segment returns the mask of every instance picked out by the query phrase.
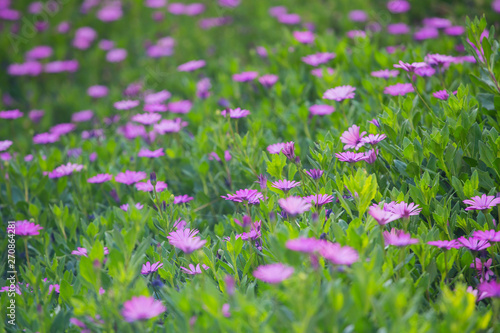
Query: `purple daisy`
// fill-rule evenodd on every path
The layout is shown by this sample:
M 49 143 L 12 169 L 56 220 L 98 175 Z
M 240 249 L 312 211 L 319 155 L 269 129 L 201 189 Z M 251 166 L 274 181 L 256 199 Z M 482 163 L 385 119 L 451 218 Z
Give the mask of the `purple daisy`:
M 355 92 L 356 88 L 348 85 L 344 85 L 346 86 L 341 86 L 327 90 L 323 95 L 323 99 L 334 100 L 338 102 L 340 102 L 346 99 L 351 99 L 355 97 Z
M 403 96 L 407 94 L 408 93 L 414 92 L 414 89 L 411 83 L 397 83 L 397 84 L 385 87 L 384 91 L 384 95 L 385 94 L 393 96 Z
M 119 183 L 124 183 L 122 184 L 130 185 L 140 181 L 146 178 L 147 176 L 148 175 L 144 172 L 140 171 L 131 171 L 127 170 L 127 171 L 120 173 L 115 176 L 115 181 Z
M 154 150 L 152 151 L 144 148 L 139 151 L 138 156 L 139 157 L 153 158 L 157 158 L 165 155 L 165 154 L 162 147 L 156 150 Z
M 181 196 L 176 196 L 175 195 L 173 204 L 180 204 L 187 203 L 193 200 L 194 198 L 188 195 L 179 195 Z
M 383 70 L 382 70 L 371 72 L 371 76 L 379 78 L 389 79 L 387 78 L 395 77 L 399 75 L 399 71 L 397 70 L 393 70 L 385 69 Z
M 202 272 L 201 268 L 205 269 L 203 270 L 207 270 L 210 268 L 204 264 L 203 263 L 200 268 L 200 264 L 197 264 L 196 267 L 192 264 L 189 264 L 189 269 L 181 266 L 180 268 L 187 274 L 192 275 L 202 274 Z
M 419 240 L 417 239 L 411 238 L 411 234 L 407 233 L 406 233 L 402 230 L 398 230 L 393 228 L 390 232 L 388 231 L 384 231 L 383 234 L 384 240 L 386 245 L 392 245 L 400 247 L 415 244 L 419 242 Z
M 446 241 L 448 240 L 438 240 L 436 241 L 431 241 L 427 242 L 427 244 L 441 248 L 447 250 L 449 250 L 453 248 L 457 249 L 462 247 L 462 243 L 461 245 L 457 240 Z
M 266 88 L 271 88 L 277 82 L 279 78 L 277 75 L 271 74 L 265 74 L 258 78 L 258 81 Z
M 311 202 L 318 208 L 328 203 L 331 203 L 333 200 L 333 195 L 321 194 L 315 194 L 313 195 L 312 195 L 304 197 L 304 201 L 305 199 L 307 202 Z
M 149 262 L 148 262 L 142 266 L 141 273 L 143 275 L 147 275 L 152 273 L 156 271 L 160 268 L 163 267 L 163 263 L 162 263 L 159 261 L 153 264 L 152 264 Z
M 322 78 L 325 71 L 328 75 L 333 75 L 335 72 L 336 71 L 332 68 L 329 67 L 325 68 L 316 68 L 311 70 L 310 73 L 315 76 Z
M 285 192 L 287 192 L 293 188 L 300 186 L 300 182 L 285 180 L 281 180 L 273 182 L 271 186 L 275 188 L 279 189 Z
M 409 34 L 410 32 L 410 28 L 407 24 L 400 22 L 402 23 L 396 23 L 390 24 L 387 26 L 387 30 L 389 34 L 396 35 L 400 35 Z
M 361 141 L 364 143 L 372 145 L 372 146 L 377 144 L 386 138 L 386 135 L 384 134 L 369 134 L 368 136 L 361 138 Z M 344 149 L 346 149 L 345 146 Z
M 74 164 L 69 162 L 69 163 L 60 166 L 56 168 L 52 171 L 48 173 L 49 178 L 53 179 L 58 178 L 59 178 L 70 175 L 74 172 L 80 172 L 83 168 L 85 166 L 78 164 Z
M 411 7 L 409 2 L 405 0 L 392 0 L 387 3 L 387 7 L 390 12 L 394 14 L 404 13 L 410 10 L 410 6 Z
M 156 317 L 166 311 L 166 308 L 161 301 L 157 301 L 152 297 L 141 296 L 137 297 L 132 297 L 132 299 L 124 303 L 121 313 L 124 318 L 126 322 L 132 322 L 140 320 L 145 320 Z
M 28 220 L 24 220 L 22 221 L 16 221 L 15 224 L 15 230 L 14 228 L 15 235 L 22 236 L 34 236 L 39 235 L 39 231 L 43 229 L 41 226 L 32 222 L 26 221 Z
M 295 239 L 291 239 L 287 241 L 285 246 L 290 250 L 299 252 L 308 253 L 312 253 L 316 252 L 322 247 L 325 242 L 321 240 L 314 238 L 306 238 L 303 237 Z
M 282 150 L 281 148 L 281 153 L 286 156 L 289 160 L 294 161 L 295 161 L 295 149 L 294 142 L 292 141 L 284 144 Z
M 145 192 L 153 192 L 153 190 L 156 190 L 156 192 L 161 192 L 167 188 L 168 186 L 165 182 L 161 181 L 157 181 L 155 187 L 153 187 L 153 185 L 149 179 L 147 182 L 139 182 L 135 183 L 135 186 L 137 190 Z
M 204 60 L 194 60 L 190 61 L 180 65 L 177 67 L 178 71 L 183 72 L 189 72 L 194 71 L 203 67 L 207 64 L 206 63 Z
M 23 113 L 16 109 L 17 110 L 14 110 L 0 111 L 0 119 L 15 119 L 19 118 L 23 116 Z
M 128 110 L 134 108 L 138 106 L 140 102 L 137 100 L 122 100 L 124 101 L 119 101 L 114 103 L 114 108 L 116 108 L 118 110 Z
M 336 243 L 325 242 L 319 251 L 320 255 L 331 262 L 336 265 L 343 265 L 350 266 L 354 263 L 358 261 L 359 257 L 358 252 L 354 249 L 348 246 L 341 246 L 340 244 Z
M 196 229 L 192 230 L 187 228 L 185 229 L 179 229 L 175 231 L 170 232 L 167 238 L 170 244 L 188 254 L 193 252 L 199 249 L 205 245 L 206 241 L 201 239 L 202 238 L 195 236 L 200 232 Z
M 406 63 L 402 62 L 404 61 L 399 61 L 399 64 L 394 64 L 395 69 L 396 68 L 400 68 L 410 73 L 414 73 L 417 68 L 425 67 L 428 65 L 424 62 Z
M 336 53 L 331 53 L 326 52 L 322 53 L 319 53 L 313 54 L 303 57 L 302 56 L 302 61 L 307 64 L 315 67 L 328 62 L 336 57 Z
M 188 100 L 179 100 L 181 101 L 177 101 L 168 103 L 168 111 L 172 113 L 179 113 L 184 114 L 189 113 L 192 107 L 192 102 Z
M 343 149 L 354 149 L 358 150 L 359 148 L 363 146 L 364 142 L 363 143 L 363 138 L 366 133 L 367 132 L 362 132 L 360 135 L 360 127 L 356 125 L 352 125 L 348 130 L 344 132 L 340 138 L 341 142 L 345 144 L 345 145 Z
M 103 183 L 112 180 L 113 176 L 110 174 L 97 174 L 96 176 L 92 177 L 87 180 L 88 183 Z
M 294 268 L 288 266 L 281 263 L 276 263 L 274 264 L 262 265 L 256 268 L 253 273 L 254 277 L 262 281 L 272 284 L 276 284 L 281 282 L 289 278 L 294 272 Z
M 235 119 L 247 117 L 250 113 L 250 111 L 239 108 L 235 108 L 237 109 L 230 109 L 221 111 L 221 116 L 222 114 L 225 118 L 227 114 L 228 114 L 230 118 L 234 118 Z
M 7 150 L 12 144 L 13 142 L 9 140 L 3 140 L 5 141 L 0 141 L 0 152 L 3 151 Z
M 258 190 L 248 189 L 240 189 L 242 190 L 237 190 L 235 194 L 229 194 L 226 196 L 220 196 L 226 200 L 229 200 L 235 202 L 247 202 L 251 204 L 258 204 L 262 199 L 263 201 L 263 194 L 257 191 Z
M 376 160 L 377 159 L 379 150 L 377 149 L 372 149 L 364 153 L 365 156 L 364 160 L 369 164 L 373 164 Z
M 128 211 L 129 206 L 128 202 L 127 204 L 124 204 L 120 206 L 120 210 L 121 209 L 126 212 Z M 141 210 L 144 206 L 140 203 L 136 203 L 135 206 L 138 210 Z
M 335 110 L 336 109 L 332 106 L 324 104 L 316 104 L 309 107 L 309 112 L 313 115 L 323 116 L 332 114 Z
M 87 95 L 93 98 L 102 98 L 108 95 L 109 90 L 106 86 L 100 85 L 96 85 L 89 87 L 87 90 Z
M 279 199 L 278 202 L 281 208 L 289 215 L 293 216 L 304 213 L 305 212 L 310 210 L 311 206 L 310 202 L 301 197 L 291 196 L 292 197 L 283 198 Z
M 167 133 L 175 133 L 180 132 L 183 127 L 187 126 L 187 122 L 183 122 L 181 118 L 177 118 L 173 120 L 169 119 L 164 119 L 159 122 L 159 123 L 154 125 L 154 129 L 156 133 L 163 135 Z
M 478 291 L 482 298 L 499 298 L 500 296 L 500 282 L 493 280 L 489 281 L 485 281 L 478 285 Z
M 335 155 L 339 160 L 343 162 L 354 163 L 364 160 L 366 156 L 365 155 L 364 153 L 344 152 L 340 152 L 342 153 L 336 153 Z
M 486 210 L 490 209 L 494 207 L 500 203 L 500 198 L 497 198 L 493 196 L 488 196 L 484 194 L 480 197 L 481 196 L 476 196 L 469 199 L 462 201 L 466 204 L 470 205 L 469 207 L 465 208 L 466 211 L 473 210 Z
M 368 214 L 372 216 L 375 219 L 378 224 L 382 226 L 387 224 L 400 218 L 399 216 L 389 211 L 382 209 L 377 205 L 373 205 L 368 209 Z
M 293 34 L 294 38 L 300 43 L 305 44 L 311 44 L 314 42 L 315 36 L 311 31 L 294 31 Z
M 311 169 L 309 170 L 305 170 L 306 174 L 310 176 L 311 178 L 315 180 L 320 179 L 324 172 L 323 170 L 315 169 Z
M 285 143 L 277 143 L 275 144 L 270 145 L 267 147 L 267 151 L 271 154 L 279 154 L 284 147 L 285 145 Z
M 50 133 L 40 133 L 33 136 L 33 143 L 36 144 L 44 144 L 53 143 L 59 141 L 60 136 L 58 134 Z
M 152 125 L 158 122 L 162 117 L 160 114 L 154 113 L 145 113 L 141 114 L 137 114 L 133 116 L 132 116 L 131 120 L 140 123 L 144 125 Z
M 234 74 L 232 77 L 233 80 L 237 82 L 245 82 L 252 81 L 258 77 L 258 72 L 252 71 L 246 71 L 248 72 L 237 73 L 239 74 Z
M 446 101 L 449 97 L 449 93 L 445 90 L 440 90 L 433 93 L 432 94 L 435 98 Z
M 476 237 L 472 237 L 468 239 L 462 236 L 463 237 L 458 238 L 457 240 L 465 247 L 472 251 L 481 251 L 486 249 L 492 245 L 487 241 L 487 240 L 475 238 Z
M 476 231 L 473 233 L 473 237 L 479 239 L 488 241 L 493 242 L 500 242 L 500 231 L 490 230 L 487 230 L 483 231 Z

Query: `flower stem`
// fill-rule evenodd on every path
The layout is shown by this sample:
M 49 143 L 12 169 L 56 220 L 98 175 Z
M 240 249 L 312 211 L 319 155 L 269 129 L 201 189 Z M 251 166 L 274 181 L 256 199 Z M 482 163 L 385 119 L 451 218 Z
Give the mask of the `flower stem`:
M 30 261 L 29 257 L 28 244 L 27 246 L 28 240 L 26 238 L 24 239 L 25 251 L 27 260 L 28 268 L 29 270 L 30 266 Z

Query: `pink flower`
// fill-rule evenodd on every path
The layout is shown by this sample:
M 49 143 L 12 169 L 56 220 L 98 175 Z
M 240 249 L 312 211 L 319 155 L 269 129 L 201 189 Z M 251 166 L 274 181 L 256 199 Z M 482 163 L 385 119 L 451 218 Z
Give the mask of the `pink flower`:
M 497 198 L 493 196 L 488 196 L 484 193 L 481 197 L 477 196 L 471 198 L 471 199 L 466 200 L 462 201 L 466 204 L 470 205 L 469 207 L 465 208 L 466 211 L 473 210 L 486 210 L 490 209 L 494 207 L 500 203 L 500 198 Z
M 399 64 L 394 64 L 395 69 L 396 68 L 400 68 L 406 71 L 406 72 L 413 73 L 417 68 L 426 67 L 427 67 L 427 64 L 423 62 L 407 63 L 402 62 L 404 61 L 399 61 Z
M 159 261 L 153 264 L 152 264 L 148 261 L 145 265 L 144 263 L 141 270 L 141 274 L 146 275 L 147 275 L 156 271 L 160 268 L 163 267 L 163 263 L 162 263 Z
M 341 246 L 340 244 L 336 243 L 325 242 L 321 247 L 319 251 L 320 255 L 334 264 L 339 265 L 345 265 L 350 266 L 354 263 L 358 261 L 359 257 L 358 252 L 354 249 L 348 246 Z
M 379 206 L 375 205 L 374 205 L 369 208 L 368 213 L 370 215 L 376 220 L 378 224 L 382 226 L 387 224 L 400 218 L 399 216 L 393 213 L 380 208 Z
M 334 88 L 328 90 L 324 93 L 323 98 L 324 99 L 334 100 L 340 102 L 346 99 L 351 99 L 355 97 L 355 92 L 356 88 L 353 87 L 348 85 L 344 85 L 346 86 L 341 86 Z
M 312 205 L 306 200 L 304 198 L 293 196 L 285 198 L 283 198 L 279 199 L 278 202 L 281 208 L 289 215 L 293 216 L 304 213 L 310 209 Z
M 22 236 L 32 236 L 39 235 L 39 231 L 43 229 L 43 227 L 32 222 L 26 221 L 28 220 L 24 220 L 22 221 L 16 221 L 15 224 L 15 235 Z
M 258 81 L 266 88 L 270 88 L 277 82 L 279 77 L 276 75 L 270 74 L 266 74 L 259 77 Z
M 152 125 L 158 122 L 162 117 L 160 114 L 154 113 L 144 113 L 142 114 L 137 114 L 132 117 L 131 120 L 140 123 L 144 125 Z
M 168 103 L 168 111 L 172 113 L 180 113 L 185 114 L 189 112 L 191 110 L 192 106 L 192 102 L 188 100 L 179 100 L 181 101 L 177 101 Z
M 204 270 L 208 270 L 210 268 L 204 264 L 202 264 L 202 265 L 200 268 L 200 264 L 197 264 L 196 267 L 192 264 L 189 264 L 189 269 L 181 266 L 180 268 L 186 273 L 190 275 L 193 275 L 202 274 L 202 272 L 201 268 L 202 267 Z
M 58 141 L 60 136 L 58 134 L 50 133 L 41 133 L 33 136 L 33 143 L 38 144 L 44 144 L 53 143 Z
M 163 303 L 154 299 L 153 297 L 140 296 L 138 297 L 134 297 L 130 300 L 125 302 L 122 311 L 122 315 L 127 322 L 133 322 L 139 320 L 144 320 L 148 319 L 153 318 L 165 312 L 166 308 Z
M 139 171 L 140 172 L 126 170 L 128 171 L 120 173 L 119 174 L 115 176 L 115 181 L 119 183 L 123 183 L 127 185 L 131 185 L 132 184 L 140 181 L 146 178 L 147 176 L 145 172 Z
M 98 85 L 94 85 L 96 86 L 92 86 L 87 89 L 87 93 L 90 97 L 95 98 L 100 98 L 104 97 L 108 95 L 109 90 L 106 86 Z
M 126 59 L 127 55 L 127 51 L 124 49 L 111 49 L 106 55 L 106 61 L 114 63 L 121 62 Z
M 352 10 L 354 11 L 350 11 L 348 15 L 349 19 L 354 22 L 363 22 L 367 20 L 368 18 L 368 16 L 365 11 L 361 10 Z
M 187 203 L 193 200 L 195 198 L 188 196 L 190 195 L 179 195 L 181 196 L 176 196 L 175 195 L 173 204 L 178 204 Z
M 147 104 L 160 104 L 164 102 L 171 97 L 171 93 L 167 90 L 163 90 L 156 93 L 151 93 L 145 96 L 144 101 Z
M 304 201 L 305 200 L 308 202 L 312 202 L 316 207 L 320 207 L 328 203 L 331 203 L 333 200 L 333 195 L 323 194 L 316 194 L 312 195 L 304 197 Z
M 70 175 L 74 172 L 80 172 L 83 168 L 85 166 L 78 164 L 74 164 L 69 162 L 65 165 L 62 165 L 58 167 L 52 171 L 48 173 L 49 178 L 53 179 L 62 177 Z
M 165 182 L 161 181 L 157 181 L 156 184 L 155 188 L 153 186 L 150 179 L 146 182 L 139 182 L 135 183 L 135 186 L 137 190 L 145 192 L 152 192 L 156 188 L 156 192 L 161 192 L 167 188 L 168 186 Z
M 366 134 L 366 132 L 365 131 L 360 134 L 360 127 L 356 125 L 352 125 L 347 131 L 343 133 L 340 139 L 342 143 L 346 144 L 345 145 L 343 149 L 355 149 L 357 150 L 364 145 L 363 138 Z
M 155 158 L 160 157 L 165 155 L 163 151 L 163 148 L 160 148 L 156 150 L 154 150 L 152 151 L 144 148 L 139 151 L 138 156 L 139 157 Z
M 472 251 L 481 251 L 486 249 L 492 245 L 486 240 L 480 239 L 473 237 L 472 237 L 468 239 L 462 236 L 462 237 L 458 238 L 458 241 L 465 247 Z
M 382 78 L 387 79 L 391 77 L 395 77 L 398 76 L 399 72 L 398 70 L 393 70 L 385 69 L 383 70 L 382 70 L 371 72 L 371 75 L 378 78 Z
M 364 153 L 344 152 L 340 152 L 342 153 L 336 153 L 335 155 L 339 160 L 339 161 L 351 163 L 355 163 L 364 160 L 366 157 Z
M 494 280 L 487 282 L 482 282 L 478 287 L 478 292 L 481 296 L 483 298 L 499 298 L 500 296 L 500 282 L 498 282 Z
M 192 230 L 187 228 L 182 230 L 180 229 L 170 232 L 167 238 L 170 244 L 175 247 L 180 249 L 186 253 L 191 253 L 203 247 L 207 240 L 202 240 L 200 237 L 194 236 L 200 232 L 196 229 Z
M 119 101 L 114 103 L 114 107 L 118 110 L 126 110 L 134 108 L 138 106 L 139 105 L 139 101 L 137 100 L 122 100 L 124 101 Z
M 325 52 L 323 53 L 319 53 L 313 54 L 303 57 L 302 56 L 302 61 L 305 63 L 315 67 L 321 64 L 323 64 L 335 58 L 337 54 L 333 53 L 329 53 Z
M 364 143 L 372 145 L 372 146 L 375 145 L 380 142 L 386 138 L 386 135 L 384 134 L 369 134 L 368 136 L 361 138 L 361 141 Z M 346 149 L 345 146 L 344 149 Z
M 112 180 L 113 176 L 110 174 L 97 174 L 96 176 L 92 177 L 87 180 L 88 183 L 103 183 Z
M 290 142 L 284 143 L 282 150 L 281 148 L 281 154 L 282 152 L 287 158 L 293 162 L 294 160 L 295 162 L 295 149 L 294 142 L 292 141 Z
M 323 104 L 316 104 L 309 107 L 309 111 L 312 115 L 316 115 L 321 116 L 328 115 L 334 112 L 335 110 L 336 109 L 332 106 Z
M 408 204 L 403 201 L 399 203 L 393 202 L 392 202 L 384 206 L 384 210 L 386 210 L 391 212 L 395 214 L 401 218 L 408 218 L 411 216 L 418 216 L 422 209 L 418 208 L 418 204 L 416 205 L 413 203 Z
M 121 209 L 126 212 L 128 211 L 129 206 L 128 202 L 127 204 L 124 204 L 120 206 L 120 210 Z M 138 210 L 141 210 L 144 206 L 140 203 L 136 203 L 135 206 Z
M 279 154 L 284 147 L 285 145 L 285 143 L 277 143 L 268 146 L 267 149 L 270 154 Z
M 280 263 L 273 264 L 263 265 L 257 267 L 253 272 L 253 276 L 258 279 L 271 284 L 276 284 L 281 282 L 289 278 L 294 272 L 294 268 L 285 265 Z
M 300 186 L 300 182 L 285 180 L 278 180 L 280 181 L 273 182 L 271 186 L 278 189 L 283 190 L 281 191 L 287 192 L 293 188 Z
M 258 190 L 248 189 L 240 189 L 242 190 L 237 190 L 235 194 L 229 194 L 226 196 L 220 196 L 226 200 L 229 200 L 235 202 L 247 202 L 251 204 L 258 204 L 263 198 L 263 194 L 257 191 Z
M 93 118 L 94 114 L 93 111 L 89 110 L 85 110 L 83 111 L 77 112 L 72 115 L 71 121 L 74 122 L 85 122 L 89 121 Z
M 410 29 L 408 25 L 404 23 L 394 23 L 388 25 L 387 28 L 388 33 L 394 35 L 401 35 L 410 33 Z
M 457 249 L 462 247 L 462 245 L 456 240 L 446 241 L 448 240 L 439 240 L 435 241 L 431 241 L 427 242 L 427 244 L 441 248 L 447 250 L 449 250 L 453 248 Z
M 408 93 L 414 92 L 414 90 L 413 86 L 409 83 L 397 83 L 397 84 L 385 87 L 384 92 L 384 94 L 395 96 L 399 96 L 397 95 L 403 96 L 407 94 Z
M 17 110 L 0 111 L 0 119 L 15 119 L 19 118 L 23 116 L 23 113 L 16 109 Z
M 175 133 L 180 132 L 180 131 L 183 127 L 187 125 L 187 123 L 183 122 L 181 118 L 177 118 L 174 120 L 168 119 L 164 119 L 157 124 L 154 125 L 154 129 L 157 133 L 162 135 L 168 133 Z
M 440 90 L 433 93 L 431 94 L 436 98 L 442 100 L 447 100 L 449 97 L 449 93 L 445 90 Z
M 365 38 L 366 36 L 366 32 L 361 30 L 351 30 L 347 32 L 346 36 L 352 39 L 357 38 Z
M 228 113 L 230 118 L 235 118 L 235 119 L 239 118 L 243 118 L 249 115 L 250 113 L 250 111 L 241 109 L 239 108 L 235 108 L 237 109 L 230 109 L 221 111 L 221 116 L 222 114 L 225 118 Z
M 376 160 L 378 156 L 378 149 L 372 149 L 372 150 L 365 152 L 365 156 L 364 160 L 369 164 L 373 164 Z
M 309 170 L 305 170 L 306 174 L 312 178 L 314 180 L 320 179 L 324 172 L 325 171 L 318 169 L 311 169 Z
M 207 64 L 206 63 L 204 60 L 194 60 L 190 61 L 180 65 L 177 67 L 178 71 L 183 72 L 189 72 L 194 71 L 203 67 Z
M 12 144 L 13 142 L 9 140 L 3 140 L 5 141 L 0 141 L 0 152 L 3 151 L 7 150 Z
M 485 240 L 492 242 L 500 242 L 500 231 L 490 230 L 487 230 L 483 231 L 475 231 L 473 235 L 473 237 L 478 239 Z
M 314 33 L 313 33 L 309 31 L 294 31 L 293 34 L 294 38 L 300 43 L 305 44 L 312 44 L 314 41 L 315 37 Z
M 87 257 L 88 253 L 87 249 L 79 247 L 77 247 L 77 250 L 74 250 L 70 253 L 72 254 L 80 256 L 84 256 Z
M 323 77 L 324 72 L 325 70 L 328 75 L 333 75 L 335 71 L 334 70 L 333 68 L 328 67 L 326 68 L 316 68 L 311 70 L 311 74 L 317 77 Z
M 223 303 L 222 310 L 221 308 L 222 312 L 222 313 L 224 317 L 229 318 L 231 316 L 230 309 L 230 305 L 229 303 L 225 303 L 224 305 Z
M 410 8 L 410 4 L 408 1 L 404 0 L 392 0 L 387 3 L 387 7 L 390 12 L 394 14 L 407 12 Z
M 252 71 L 248 71 L 246 72 L 239 73 L 237 74 L 233 74 L 232 78 L 233 78 L 234 81 L 241 82 L 246 82 L 251 81 L 257 78 L 259 74 L 257 73 L 259 72 Z
M 298 14 L 290 13 L 286 13 L 277 16 L 278 21 L 281 23 L 289 25 L 299 24 L 301 22 L 301 18 Z
M 406 233 L 402 230 L 398 230 L 393 228 L 390 232 L 386 231 L 383 232 L 383 234 L 384 240 L 386 245 L 392 245 L 401 247 L 418 243 L 420 241 L 417 239 L 411 238 L 411 234 L 407 233 Z
M 319 251 L 325 242 L 325 241 L 320 240 L 315 238 L 308 238 L 300 237 L 302 238 L 291 239 L 286 242 L 286 246 L 289 250 L 306 253 L 313 253 Z

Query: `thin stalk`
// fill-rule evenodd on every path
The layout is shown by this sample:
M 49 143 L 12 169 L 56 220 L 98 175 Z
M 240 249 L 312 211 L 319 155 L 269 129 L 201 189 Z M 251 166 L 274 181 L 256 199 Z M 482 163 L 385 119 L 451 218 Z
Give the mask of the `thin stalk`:
M 27 260 L 28 268 L 30 268 L 30 261 L 28 247 L 27 242 L 28 244 L 28 240 L 26 238 L 24 239 L 25 251 Z

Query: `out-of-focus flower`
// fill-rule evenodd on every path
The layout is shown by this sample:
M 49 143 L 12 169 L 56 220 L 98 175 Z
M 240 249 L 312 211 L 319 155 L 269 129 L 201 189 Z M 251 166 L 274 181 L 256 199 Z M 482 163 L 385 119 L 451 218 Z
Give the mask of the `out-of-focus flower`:
M 179 229 L 175 231 L 170 232 L 167 238 L 170 244 L 175 247 L 180 249 L 186 253 L 191 253 L 203 247 L 207 240 L 203 240 L 199 237 L 195 236 L 199 231 L 195 229 L 193 230 L 187 228 L 185 229 Z
M 140 320 L 146 320 L 157 316 L 165 312 L 166 308 L 161 301 L 157 301 L 152 297 L 141 296 L 137 297 L 132 297 L 132 299 L 124 303 L 122 311 L 122 315 L 127 322 L 132 322 Z
M 323 95 L 323 99 L 336 100 L 334 101 L 340 102 L 346 99 L 351 99 L 355 97 L 355 94 L 356 88 L 348 85 L 344 85 L 346 86 L 341 86 L 327 90 Z
M 310 210 L 311 206 L 312 206 L 310 202 L 301 197 L 291 196 L 292 197 L 282 198 L 278 200 L 278 203 L 283 210 L 289 215 L 293 216 L 304 213 L 305 212 Z
M 274 264 L 262 265 L 256 268 L 253 273 L 254 277 L 262 281 L 272 284 L 276 284 L 281 282 L 289 278 L 294 272 L 294 268 L 285 265 L 281 263 L 276 263 Z
M 141 274 L 143 275 L 147 275 L 152 273 L 156 271 L 160 268 L 163 267 L 163 263 L 162 263 L 159 261 L 153 264 L 152 264 L 148 261 L 145 265 L 144 263 L 141 270 Z
M 207 270 L 210 268 L 204 264 L 203 263 L 200 268 L 200 264 L 197 264 L 196 267 L 192 264 L 189 264 L 189 268 L 186 268 L 181 266 L 180 268 L 186 273 L 190 275 L 193 275 L 202 274 L 202 272 L 201 268 L 205 269 L 203 270 Z
M 87 180 L 88 183 L 103 183 L 112 180 L 113 176 L 110 174 L 97 174 L 96 176 L 92 177 Z
M 384 240 L 386 245 L 392 245 L 402 247 L 402 246 L 406 246 L 418 243 L 420 241 L 417 239 L 411 238 L 411 234 L 407 233 L 406 233 L 402 230 L 398 230 L 393 228 L 390 232 L 388 231 L 384 231 L 383 234 Z
M 465 208 L 466 211 L 473 210 L 487 210 L 492 208 L 496 206 L 500 203 L 500 198 L 497 198 L 493 196 L 488 196 L 485 194 L 481 195 L 483 196 L 476 196 L 469 199 L 462 201 L 466 204 L 471 206 Z
M 127 171 L 120 173 L 115 176 L 115 181 L 119 183 L 122 183 L 128 185 L 138 182 L 144 179 L 146 179 L 147 175 L 145 172 L 140 171 L 136 172 L 137 171 L 131 171 L 127 170 Z
M 14 231 L 15 235 L 22 236 L 32 236 L 39 235 L 39 231 L 43 229 L 41 226 L 32 222 L 26 221 L 28 220 L 24 220 L 22 221 L 16 221 L 14 225 L 15 227 Z
M 324 242 L 319 250 L 320 255 L 334 264 L 339 265 L 343 265 L 350 266 L 354 263 L 358 261 L 359 257 L 358 252 L 354 249 L 348 246 L 342 246 L 337 243 Z

